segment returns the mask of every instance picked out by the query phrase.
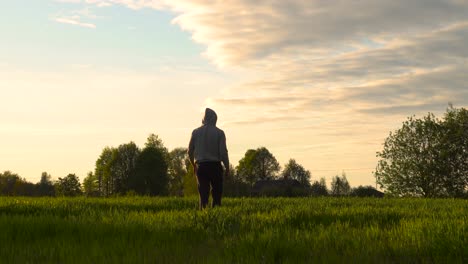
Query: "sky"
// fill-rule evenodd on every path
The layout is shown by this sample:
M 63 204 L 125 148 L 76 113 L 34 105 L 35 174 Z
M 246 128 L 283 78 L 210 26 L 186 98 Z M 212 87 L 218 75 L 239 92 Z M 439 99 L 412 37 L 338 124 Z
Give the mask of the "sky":
M 231 160 L 235 167 L 248 149 L 266 146 L 282 165 L 292 158 L 312 172 L 312 181 L 324 177 L 328 180 L 344 171 L 351 185 L 376 185 L 373 175 L 378 159 L 375 153 L 382 150 L 385 138 L 410 116 L 421 117 L 431 111 L 440 117 L 451 102 L 455 107 L 468 107 L 468 0 L 370 0 L 350 1 L 328 0 L 225 0 L 1 0 L 0 9 L 0 171 L 10 170 L 33 182 L 39 181 L 41 172 L 46 171 L 55 179 L 74 172 L 82 179 L 92 169 L 104 146 L 115 146 L 133 141 L 142 147 L 150 132 L 159 135 L 169 149 L 187 146 L 192 130 L 200 125 L 205 106 L 218 112 L 218 126 L 225 131 Z

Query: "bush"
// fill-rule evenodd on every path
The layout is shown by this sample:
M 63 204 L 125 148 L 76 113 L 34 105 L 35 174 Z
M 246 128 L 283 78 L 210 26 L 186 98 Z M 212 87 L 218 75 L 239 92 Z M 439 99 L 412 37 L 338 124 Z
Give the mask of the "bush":
M 264 181 L 259 181 L 253 186 L 252 191 L 252 196 L 280 197 L 293 197 L 308 196 L 310 193 L 310 188 L 302 186 L 297 180 L 262 180 Z
M 359 197 L 375 197 L 380 198 L 384 197 L 384 193 L 377 190 L 374 187 L 370 186 L 358 186 L 360 187 L 353 188 L 350 194 L 350 196 Z

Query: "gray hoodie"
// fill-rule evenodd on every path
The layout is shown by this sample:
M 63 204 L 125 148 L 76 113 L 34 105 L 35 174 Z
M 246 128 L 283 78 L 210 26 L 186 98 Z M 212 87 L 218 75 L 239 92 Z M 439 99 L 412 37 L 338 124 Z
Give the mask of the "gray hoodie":
M 226 138 L 223 130 L 216 127 L 217 117 L 216 113 L 212 109 L 206 108 L 204 117 L 202 123 L 203 125 L 192 132 L 188 150 L 188 154 L 191 160 L 193 160 L 197 163 L 203 162 L 218 161 L 216 162 L 222 161 L 225 168 L 229 168 L 229 164 L 228 151 L 226 145 Z

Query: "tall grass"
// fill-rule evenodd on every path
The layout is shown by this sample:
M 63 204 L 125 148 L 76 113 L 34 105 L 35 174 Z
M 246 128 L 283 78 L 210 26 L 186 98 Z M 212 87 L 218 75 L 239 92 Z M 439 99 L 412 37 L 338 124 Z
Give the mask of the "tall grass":
M 72 198 L 12 198 L 2 197 L 0 201 L 0 263 L 299 263 L 341 262 L 402 263 L 468 263 L 468 200 L 456 200 L 327 198 L 291 198 L 225 199 L 222 207 L 203 211 L 196 211 L 197 199 L 135 197 L 106 199 Z

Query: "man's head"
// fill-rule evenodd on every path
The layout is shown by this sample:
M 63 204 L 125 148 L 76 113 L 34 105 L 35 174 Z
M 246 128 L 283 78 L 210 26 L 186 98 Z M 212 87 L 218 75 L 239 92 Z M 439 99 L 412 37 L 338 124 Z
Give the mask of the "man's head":
M 208 108 L 206 108 L 204 117 L 202 121 L 202 124 L 205 125 L 216 125 L 217 119 L 217 114 L 212 109 Z

